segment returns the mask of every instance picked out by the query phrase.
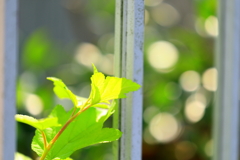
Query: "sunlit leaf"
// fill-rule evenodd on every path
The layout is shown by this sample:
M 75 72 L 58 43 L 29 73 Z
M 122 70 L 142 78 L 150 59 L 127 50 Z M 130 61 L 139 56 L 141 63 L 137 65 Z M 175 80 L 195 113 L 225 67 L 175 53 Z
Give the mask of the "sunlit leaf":
M 59 122 L 58 124 L 58 119 L 57 117 L 49 118 L 42 119 L 38 120 L 30 116 L 17 114 L 16 116 L 15 114 L 15 119 L 19 122 L 21 122 L 32 126 L 38 129 L 43 130 L 47 128 L 49 128 L 55 126 L 60 126 Z
M 116 129 L 106 128 L 102 128 L 105 120 L 108 115 L 108 111 L 104 109 L 100 110 L 96 108 L 89 108 L 84 112 L 77 117 L 65 130 L 53 146 L 47 156 L 45 160 L 51 160 L 57 157 L 63 159 L 69 157 L 73 152 L 77 150 L 93 144 L 110 142 L 116 140 L 121 137 L 121 132 Z M 66 123 L 73 111 L 66 112 L 63 107 L 59 105 L 55 107 L 55 108 L 49 117 L 57 116 L 59 119 L 59 123 L 63 125 Z M 44 147 L 42 140 L 41 133 L 37 130 L 33 140 L 32 149 L 37 152 L 40 157 L 43 153 Z M 53 127 L 45 130 L 44 131 L 46 135 L 49 140 L 53 138 L 56 135 L 51 133 L 57 133 L 61 127 Z
M 111 77 L 105 77 L 102 73 L 97 71 L 96 67 L 93 64 L 94 73 L 92 77 L 91 78 L 91 85 L 92 89 L 91 91 L 90 98 L 92 102 L 92 104 L 95 104 L 101 102 L 105 102 L 114 99 L 125 98 L 126 96 L 125 94 L 130 92 L 138 90 L 141 86 L 138 84 L 132 81 L 125 78 Z
M 78 99 L 79 99 L 76 95 L 72 93 L 62 81 L 62 80 L 59 79 L 54 77 L 49 77 L 46 79 L 53 81 L 54 85 L 54 89 L 53 89 L 56 95 L 60 98 L 66 98 L 72 100 L 72 101 L 75 107 L 76 106 L 77 108 L 78 104 Z
M 94 105 L 91 107 L 95 107 L 107 109 L 109 108 L 109 104 L 99 103 Z

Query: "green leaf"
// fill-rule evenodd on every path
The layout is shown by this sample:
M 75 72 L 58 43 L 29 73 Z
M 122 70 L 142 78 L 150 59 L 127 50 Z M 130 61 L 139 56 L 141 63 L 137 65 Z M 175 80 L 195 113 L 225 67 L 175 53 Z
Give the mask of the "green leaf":
M 55 158 L 65 159 L 71 155 L 75 151 L 84 147 L 95 144 L 108 142 L 116 140 L 121 137 L 121 132 L 116 129 L 106 128 L 102 128 L 103 124 L 107 117 L 109 112 L 105 109 L 89 108 L 78 116 L 74 121 L 72 121 L 52 147 L 47 156 L 45 160 L 51 160 Z M 59 123 L 63 125 L 67 122 L 69 118 L 72 115 L 73 109 L 68 112 L 65 111 L 64 108 L 59 105 L 58 104 L 52 112 L 49 117 L 57 116 L 59 120 Z M 40 131 L 36 131 L 33 141 L 32 146 L 33 151 L 34 149 L 40 157 L 44 150 L 43 140 L 42 140 Z M 53 127 L 44 130 L 45 133 L 48 140 L 52 139 L 55 135 L 62 127 Z
M 114 112 L 115 105 L 115 101 L 110 103 L 113 99 L 125 98 L 127 93 L 138 90 L 140 87 L 140 85 L 132 81 L 125 78 L 109 77 L 105 77 L 102 73 L 97 71 L 96 67 L 93 65 L 94 74 L 91 78 L 91 85 L 92 89 L 90 94 L 89 99 L 87 99 L 74 95 L 61 80 L 53 77 L 49 77 L 48 79 L 54 82 L 54 91 L 58 97 L 71 99 L 75 107 L 68 112 L 67 113 L 61 105 L 56 106 L 49 116 L 48 119 L 54 118 L 58 118 L 58 123 L 65 127 L 60 136 L 57 136 L 57 140 L 52 143 L 53 138 L 56 138 L 56 134 L 62 129 L 60 126 L 52 126 L 41 130 L 38 128 L 35 133 L 32 143 L 32 149 L 41 157 L 44 152 L 45 160 L 52 160 L 54 159 L 65 160 L 75 151 L 84 147 L 95 144 L 100 143 L 104 143 L 114 141 L 120 138 L 122 133 L 119 130 L 111 128 L 103 128 L 103 124 Z M 50 144 L 51 150 L 45 150 L 43 135 L 45 135 L 47 143 Z M 81 104 L 84 109 L 80 108 Z M 68 124 L 68 127 L 63 125 Z
M 109 104 L 105 103 L 99 103 L 92 106 L 93 107 L 101 108 L 108 109 L 110 107 Z
M 72 91 L 68 89 L 66 85 L 62 82 L 63 81 L 59 79 L 54 77 L 49 77 L 46 79 L 53 81 L 54 85 L 54 89 L 53 89 L 55 93 L 58 97 L 63 99 L 64 98 L 72 100 L 73 103 L 75 107 L 77 107 L 81 105 L 82 105 L 82 98 L 77 96 L 71 92 Z
M 101 96 L 102 100 L 108 100 L 122 98 L 126 98 L 126 96 L 125 94 L 130 92 L 138 90 L 141 86 L 138 84 L 132 81 L 125 78 L 109 77 L 107 77 L 105 81 L 103 89 L 101 91 Z
M 36 152 L 38 156 L 39 156 L 41 157 L 44 151 L 44 142 L 41 132 L 38 130 L 35 131 L 35 136 L 33 138 L 31 145 L 32 150 Z M 44 132 L 46 136 L 46 131 L 44 131 Z
M 20 153 L 16 152 L 15 155 L 15 156 L 14 160 L 32 160 L 32 159 Z
M 93 105 L 101 102 L 105 102 L 114 99 L 125 98 L 126 96 L 125 94 L 130 92 L 138 90 L 141 86 L 138 84 L 132 81 L 125 78 L 111 77 L 105 77 L 102 73 L 97 71 L 96 67 L 93 65 L 94 74 L 93 75 L 91 78 L 91 86 L 92 88 L 90 96 L 91 102 Z
M 49 116 L 47 117 L 49 118 L 53 118 L 58 117 L 58 123 L 61 123 L 59 124 L 64 125 L 71 116 L 74 108 L 73 107 L 70 111 L 66 112 L 64 108 L 62 108 L 64 107 L 60 105 L 56 105 Z
M 91 84 L 91 89 L 92 87 L 90 95 L 91 104 L 93 105 L 99 103 L 101 101 L 101 97 L 99 89 L 95 84 Z
M 17 114 L 15 116 L 16 121 L 24 123 L 32 126 L 38 129 L 43 130 L 47 128 L 49 128 L 55 126 L 60 126 L 59 122 L 58 124 L 58 119 L 57 117 L 49 118 L 42 119 L 38 120 L 30 116 Z

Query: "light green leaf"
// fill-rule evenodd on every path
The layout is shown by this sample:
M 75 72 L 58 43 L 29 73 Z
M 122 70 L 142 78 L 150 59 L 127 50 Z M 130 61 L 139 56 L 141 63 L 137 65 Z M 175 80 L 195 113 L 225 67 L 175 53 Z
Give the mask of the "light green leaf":
M 33 138 L 31 145 L 32 150 L 36 152 L 38 156 L 39 156 L 41 157 L 44 151 L 44 142 L 41 132 L 38 130 L 35 131 L 35 136 Z M 46 132 L 44 132 L 45 134 L 46 136 Z
M 94 73 L 92 77 L 91 78 L 91 86 L 92 88 L 90 96 L 91 102 L 93 105 L 101 102 L 105 102 L 114 99 L 125 98 L 126 96 L 125 94 L 130 92 L 138 90 L 141 86 L 138 84 L 132 81 L 125 78 L 111 77 L 105 77 L 102 73 L 97 71 L 96 67 L 93 64 Z
M 55 126 L 60 126 L 59 122 L 58 124 L 58 119 L 57 117 L 49 118 L 42 119 L 38 120 L 30 116 L 17 114 L 15 116 L 16 121 L 24 123 L 32 126 L 38 129 L 43 130 L 47 128 L 49 128 Z
M 99 103 L 101 101 L 101 97 L 99 89 L 95 84 L 91 84 L 91 88 L 90 99 L 91 102 L 89 102 L 93 105 Z
M 107 115 L 108 115 L 108 111 L 105 109 L 89 108 L 81 114 L 67 127 L 59 138 L 53 146 L 45 159 L 46 160 L 51 160 L 55 158 L 65 159 L 71 155 L 75 151 L 84 147 L 95 144 L 108 142 L 116 140 L 121 137 L 121 133 L 119 130 L 107 128 L 102 128 Z M 59 105 L 54 109 L 49 117 L 57 116 L 59 119 L 59 123 L 63 125 L 69 118 L 74 110 L 67 112 Z M 39 156 L 43 153 L 44 147 L 40 132 L 37 130 L 33 140 L 32 147 L 33 150 L 36 151 Z M 52 139 L 55 135 L 60 129 L 62 127 L 53 127 L 44 130 L 45 133 L 48 140 Z
M 122 98 L 126 98 L 126 96 L 125 94 L 130 92 L 138 90 L 141 86 L 138 84 L 132 81 L 125 78 L 111 77 L 107 77 L 105 81 L 103 89 L 101 91 L 101 96 L 102 100 L 108 100 Z
M 93 107 L 102 108 L 107 109 L 111 106 L 110 105 L 106 103 L 99 103 L 92 106 Z
M 32 159 L 20 153 L 16 152 L 15 155 L 15 156 L 14 160 L 32 160 Z
M 66 85 L 62 82 L 63 81 L 59 79 L 54 77 L 49 77 L 46 79 L 53 81 L 54 85 L 54 89 L 53 89 L 56 95 L 60 98 L 66 98 L 72 100 L 73 103 L 75 107 L 77 107 L 81 105 L 80 103 L 82 102 L 78 100 L 80 100 L 79 97 L 78 97 L 69 90 Z

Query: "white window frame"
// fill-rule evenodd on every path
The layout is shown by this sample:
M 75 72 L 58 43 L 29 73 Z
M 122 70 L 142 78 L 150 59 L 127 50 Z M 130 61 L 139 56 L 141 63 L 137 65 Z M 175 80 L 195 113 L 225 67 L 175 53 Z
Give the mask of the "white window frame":
M 125 77 L 134 81 L 143 86 L 143 51 L 144 29 L 144 0 L 116 0 L 115 27 L 115 69 L 115 75 L 119 77 Z M 114 142 L 114 160 L 141 160 L 142 158 L 142 104 L 142 88 L 137 91 L 129 94 L 128 98 L 120 100 L 115 114 L 114 115 L 114 126 L 124 132 L 119 142 Z
M 213 160 L 239 160 L 239 106 L 240 108 L 239 100 L 239 96 L 240 64 L 240 11 L 240 0 L 220 0 L 218 8 L 219 30 L 219 36 L 217 40 L 216 53 L 216 64 L 218 72 L 218 89 L 216 93 L 216 96 L 214 109 L 213 138 L 214 145 L 213 146 L 214 151 L 213 154 Z

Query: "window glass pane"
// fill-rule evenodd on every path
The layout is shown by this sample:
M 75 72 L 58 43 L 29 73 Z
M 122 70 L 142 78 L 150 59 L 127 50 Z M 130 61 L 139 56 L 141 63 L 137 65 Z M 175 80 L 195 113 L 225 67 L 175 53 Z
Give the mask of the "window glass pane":
M 166 1 L 152 0 L 145 0 L 145 42 L 144 93 L 143 130 L 143 160 L 154 160 L 158 159 L 171 160 L 207 160 L 211 158 L 212 154 L 212 121 L 213 95 L 216 90 L 217 81 L 216 80 L 217 72 L 214 66 L 214 41 L 218 34 L 218 20 L 216 16 L 216 1 L 200 0 L 202 1 L 170 0 Z
M 19 35 L 20 40 L 19 73 L 17 84 L 17 101 L 18 113 L 30 115 L 39 118 L 46 117 L 56 104 L 62 104 L 68 110 L 72 107 L 72 103 L 67 100 L 61 100 L 56 97 L 52 90 L 52 83 L 45 78 L 49 76 L 57 77 L 63 80 L 75 94 L 88 98 L 90 91 L 90 77 L 92 74 L 92 62 L 102 72 L 107 75 L 113 75 L 114 24 L 115 8 L 115 0 L 63 0 L 55 1 L 43 0 L 39 1 L 25 0 L 19 0 Z M 70 156 L 74 159 L 89 160 L 89 159 L 98 160 L 112 160 L 112 143 L 107 143 L 84 148 Z M 34 134 L 34 129 L 18 122 L 18 141 L 17 150 L 20 152 L 33 158 L 37 157 L 35 153 L 31 150 L 31 141 Z M 105 127 L 111 127 L 112 123 L 111 119 L 105 123 Z

